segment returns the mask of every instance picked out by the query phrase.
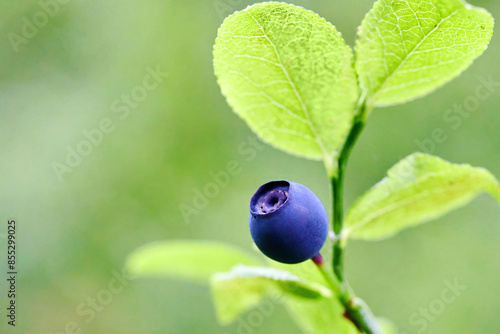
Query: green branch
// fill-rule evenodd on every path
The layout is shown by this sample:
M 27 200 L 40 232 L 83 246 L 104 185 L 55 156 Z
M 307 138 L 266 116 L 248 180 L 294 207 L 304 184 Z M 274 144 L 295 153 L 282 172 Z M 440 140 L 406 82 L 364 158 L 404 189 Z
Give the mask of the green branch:
M 346 282 L 340 283 L 337 278 L 324 268 L 324 264 L 315 262 L 323 277 L 337 297 L 339 301 L 345 308 L 344 317 L 352 322 L 361 333 L 372 334 L 383 334 L 376 319 L 364 301 L 354 296 L 354 294 L 352 290 Z
M 333 261 L 332 265 L 334 273 L 340 282 L 344 282 L 343 267 L 343 253 L 342 236 L 344 212 L 343 193 L 345 174 L 348 160 L 354 146 L 362 131 L 363 130 L 368 109 L 364 101 L 358 106 L 358 111 L 354 119 L 354 123 L 339 156 L 338 163 L 337 175 L 331 175 L 330 178 L 332 187 L 333 213 L 333 229 L 335 236 L 333 248 Z
M 353 125 L 347 137 L 338 159 L 338 163 L 336 175 L 330 175 L 331 185 L 332 185 L 333 229 L 335 236 L 333 246 L 333 253 L 332 262 L 333 276 L 326 272 L 322 265 L 318 267 L 326 280 L 335 292 L 338 292 L 338 297 L 345 309 L 345 318 L 349 319 L 358 329 L 361 333 L 372 334 L 382 334 L 380 327 L 372 313 L 365 303 L 355 296 L 344 276 L 343 259 L 344 247 L 342 237 L 344 214 L 344 205 L 343 200 L 345 175 L 348 160 L 353 148 L 359 137 L 364 127 L 367 114 L 370 109 L 363 100 L 360 104 L 354 119 Z

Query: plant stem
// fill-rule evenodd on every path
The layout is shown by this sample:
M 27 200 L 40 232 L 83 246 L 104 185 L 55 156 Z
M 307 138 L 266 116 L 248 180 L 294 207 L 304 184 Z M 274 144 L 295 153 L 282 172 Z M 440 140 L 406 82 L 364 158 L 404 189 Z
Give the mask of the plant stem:
M 337 175 L 330 176 L 333 195 L 333 230 L 336 236 L 333 247 L 333 261 L 332 266 L 335 274 L 340 282 L 344 282 L 343 267 L 343 248 L 341 235 L 343 228 L 344 207 L 343 198 L 344 179 L 348 160 L 351 152 L 364 127 L 367 108 L 365 103 L 363 101 L 358 109 L 358 112 L 355 117 L 353 126 L 348 136 L 339 156 L 338 163 Z
M 353 126 L 340 153 L 338 160 L 338 166 L 336 175 L 330 175 L 333 197 L 333 229 L 335 236 L 333 247 L 333 255 L 332 262 L 333 276 L 324 270 L 323 265 L 318 267 L 327 281 L 337 294 L 339 300 L 345 308 L 345 312 L 344 316 L 352 322 L 358 329 L 361 333 L 372 334 L 382 334 L 380 327 L 372 313 L 365 303 L 356 297 L 344 277 L 343 259 L 344 247 L 342 238 L 344 214 L 343 194 L 345 174 L 348 160 L 351 152 L 364 127 L 368 108 L 365 101 L 363 99 L 358 108 L 357 113 L 355 116 Z
M 349 286 L 346 282 L 340 283 L 335 276 L 325 269 L 323 262 L 319 263 L 313 260 L 323 277 L 339 300 L 345 309 L 344 317 L 351 321 L 361 333 L 372 334 L 383 334 L 376 320 L 368 306 L 361 300 L 355 297 L 354 294 Z
M 320 262 L 316 261 L 313 257 L 313 261 L 316 265 L 325 280 L 329 285 L 331 289 L 336 296 L 341 296 L 340 285 L 338 281 L 336 280 L 335 276 L 332 276 L 326 269 L 325 271 L 324 262 Z

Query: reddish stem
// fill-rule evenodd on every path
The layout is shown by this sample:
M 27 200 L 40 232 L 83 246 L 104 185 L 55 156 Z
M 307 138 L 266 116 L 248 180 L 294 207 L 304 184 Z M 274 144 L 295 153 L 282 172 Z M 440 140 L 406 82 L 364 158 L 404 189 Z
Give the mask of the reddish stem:
M 317 265 L 315 266 L 322 267 L 324 263 L 324 259 L 320 253 L 318 253 L 318 254 L 311 258 L 311 260 Z

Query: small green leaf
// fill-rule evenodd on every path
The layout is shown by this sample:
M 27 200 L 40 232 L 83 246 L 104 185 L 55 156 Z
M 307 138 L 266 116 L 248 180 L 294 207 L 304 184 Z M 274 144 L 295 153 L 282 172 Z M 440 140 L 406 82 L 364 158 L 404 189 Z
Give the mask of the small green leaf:
M 397 104 L 423 96 L 433 91 L 459 75 L 463 71 L 485 50 L 492 36 L 494 23 L 493 18 L 486 10 L 472 6 L 461 0 L 378 0 L 365 18 L 359 30 L 356 46 L 356 69 L 359 75 L 362 88 L 367 94 L 371 105 L 390 105 Z
M 297 298 L 293 296 L 289 296 L 283 300 L 290 314 L 292 319 L 302 328 L 305 333 L 324 334 L 330 334 L 334 333 L 345 334 L 357 334 L 359 333 L 350 321 L 343 317 L 344 309 L 337 298 L 319 299 L 310 300 L 310 299 Z M 294 265 L 290 265 L 274 262 L 273 264 L 278 268 L 286 270 L 311 282 L 315 282 L 326 286 L 327 284 L 317 268 L 312 261 L 307 261 L 302 263 Z
M 153 243 L 142 247 L 133 252 L 129 257 L 126 265 L 129 272 L 133 275 L 141 276 L 170 277 L 183 279 L 199 283 L 208 283 L 209 279 L 214 273 L 227 271 L 237 264 L 256 265 L 261 265 L 260 261 L 254 258 L 243 251 L 229 245 L 215 242 L 195 241 L 168 241 Z
M 352 52 L 334 26 L 316 14 L 303 8 L 285 3 L 267 2 L 254 5 L 227 18 L 220 28 L 214 49 L 214 69 L 223 93 L 235 113 L 245 120 L 250 127 L 265 142 L 290 153 L 313 159 L 324 159 L 329 163 L 333 161 L 352 124 L 355 106 L 359 93 L 353 65 Z
M 492 174 L 483 168 L 479 168 L 464 164 L 452 164 L 437 157 L 420 153 L 416 153 L 402 160 L 388 171 L 388 176 L 370 190 L 357 201 L 349 211 L 346 218 L 346 236 L 362 239 L 379 239 L 391 236 L 403 229 L 430 221 L 466 204 L 479 194 L 483 192 L 488 192 L 500 201 L 500 190 L 498 182 Z
M 265 297 L 274 291 L 275 295 L 277 290 L 280 295 L 280 299 L 285 296 L 293 296 L 302 299 L 312 299 L 329 298 L 332 296 L 332 292 L 320 284 L 304 280 L 288 272 L 277 269 L 265 267 L 253 267 L 238 265 L 229 272 L 216 274 L 212 278 L 211 283 L 214 300 L 216 306 L 218 317 L 221 323 L 226 324 L 231 322 L 243 312 L 255 306 Z
M 318 334 L 330 334 L 334 333 L 345 334 L 359 334 L 354 325 L 343 316 L 344 309 L 337 299 L 305 300 L 298 300 L 295 298 L 287 298 L 285 302 L 291 317 L 302 329 L 305 333 Z

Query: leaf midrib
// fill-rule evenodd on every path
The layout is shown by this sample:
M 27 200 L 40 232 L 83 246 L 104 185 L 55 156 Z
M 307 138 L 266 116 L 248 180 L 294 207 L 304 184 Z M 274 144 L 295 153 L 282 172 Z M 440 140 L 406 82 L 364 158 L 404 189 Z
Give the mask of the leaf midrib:
M 428 196 L 448 191 L 453 188 L 459 188 L 464 185 L 458 184 L 451 187 L 444 187 L 432 189 L 421 193 L 414 196 L 410 198 L 404 198 L 400 200 L 393 203 L 392 205 L 384 207 L 384 208 L 376 211 L 359 222 L 352 225 L 348 227 L 348 234 L 357 229 L 368 224 L 383 215 L 405 206 L 410 202 L 415 201 L 415 198 L 419 200 Z M 410 184 L 407 188 L 415 186 L 423 183 L 432 178 L 436 177 L 440 177 L 445 175 L 448 173 L 444 172 L 440 173 L 433 173 L 418 181 Z M 482 188 L 474 189 L 474 193 L 489 192 L 487 189 Z M 385 196 L 384 199 L 388 197 L 389 196 Z
M 273 48 L 279 64 L 288 82 L 300 104 L 305 116 L 307 120 L 308 125 L 315 138 L 315 140 L 319 147 L 325 159 L 329 156 L 328 152 L 326 149 L 311 120 L 306 106 L 300 94 L 292 81 L 290 76 L 288 72 L 282 63 L 281 58 L 275 44 L 271 40 L 264 29 L 264 28 L 252 14 L 249 10 L 245 10 L 248 15 L 253 19 L 260 29 L 269 43 Z
M 401 62 L 384 80 L 374 92 L 371 99 L 375 103 L 378 96 L 383 90 L 385 87 L 396 74 L 406 63 L 410 58 L 427 39 L 429 37 L 436 31 L 440 28 L 441 24 L 464 9 L 457 9 L 449 15 L 441 20 L 436 26 L 436 27 L 427 33 L 417 45 L 411 50 L 407 54 Z M 404 45 L 404 40 L 403 43 Z

